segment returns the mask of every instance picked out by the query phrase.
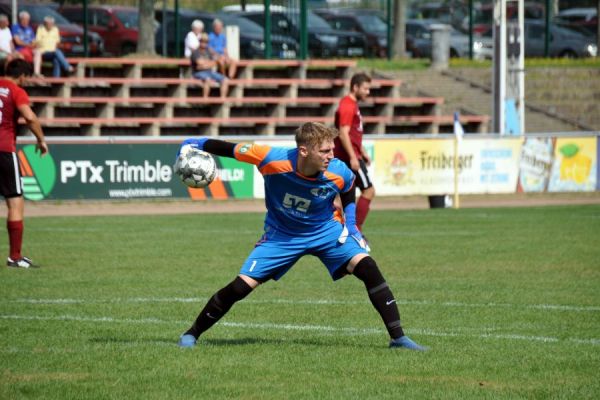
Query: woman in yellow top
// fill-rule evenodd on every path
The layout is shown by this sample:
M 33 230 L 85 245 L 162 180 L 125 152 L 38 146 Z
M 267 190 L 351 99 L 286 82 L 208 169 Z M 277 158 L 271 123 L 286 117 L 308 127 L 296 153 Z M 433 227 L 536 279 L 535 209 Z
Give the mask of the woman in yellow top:
M 49 16 L 45 16 L 43 24 L 39 25 L 36 32 L 36 40 L 35 38 L 37 56 L 34 61 L 34 72 L 36 75 L 40 75 L 41 65 L 41 60 L 48 61 L 52 61 L 53 65 L 53 77 L 61 77 L 61 69 L 69 73 L 73 72 L 74 68 L 69 65 L 62 51 L 58 46 L 60 42 L 60 34 L 58 29 L 55 25 L 54 17 Z

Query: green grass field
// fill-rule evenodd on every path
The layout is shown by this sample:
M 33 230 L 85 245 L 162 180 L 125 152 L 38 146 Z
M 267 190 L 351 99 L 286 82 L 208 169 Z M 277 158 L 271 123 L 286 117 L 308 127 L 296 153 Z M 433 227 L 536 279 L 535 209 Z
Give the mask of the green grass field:
M 426 353 L 387 349 L 388 338 L 359 281 L 349 276 L 334 284 L 316 258 L 304 258 L 280 281 L 259 288 L 202 337 L 195 349 L 178 349 L 176 339 L 191 323 L 210 295 L 232 279 L 262 231 L 262 214 L 52 218 L 28 218 L 26 226 L 25 253 L 44 266 L 38 270 L 0 269 L 0 399 L 125 399 L 379 399 L 550 398 L 591 399 L 600 397 L 600 206 L 402 211 L 373 211 L 365 229 L 377 260 L 396 296 L 407 334 L 431 349 Z M 7 254 L 6 234 L 2 228 L 0 254 Z

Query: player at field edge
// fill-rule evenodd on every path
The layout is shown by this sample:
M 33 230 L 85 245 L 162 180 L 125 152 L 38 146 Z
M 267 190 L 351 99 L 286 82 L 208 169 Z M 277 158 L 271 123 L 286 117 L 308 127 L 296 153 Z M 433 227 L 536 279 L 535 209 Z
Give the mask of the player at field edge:
M 16 59 L 7 64 L 5 71 L 5 77 L 0 77 L 0 193 L 5 199 L 8 208 L 7 221 L 7 227 L 9 242 L 9 255 L 6 266 L 13 267 L 30 268 L 35 266 L 29 258 L 22 256 L 21 251 L 24 227 L 23 219 L 24 215 L 24 203 L 19 164 L 16 149 L 17 121 L 20 115 L 24 119 L 28 127 L 37 139 L 36 149 L 43 155 L 47 153 L 48 149 L 40 122 L 29 105 L 29 98 L 25 90 L 21 88 L 27 77 L 31 76 L 32 72 L 31 65 L 22 59 Z
M 363 135 L 363 124 L 358 102 L 366 100 L 370 93 L 371 81 L 370 76 L 364 73 L 357 73 L 351 77 L 349 93 L 341 99 L 335 114 L 335 124 L 340 133 L 335 142 L 335 148 L 334 153 L 335 157 L 341 160 L 356 174 L 355 187 L 359 188 L 361 193 L 356 206 L 356 220 L 358 228 L 362 233 L 362 227 L 369 211 L 371 202 L 375 196 L 375 189 L 369 175 L 367 167 L 371 164 L 371 159 L 362 143 Z
M 236 302 L 242 300 L 257 287 L 271 279 L 278 280 L 303 256 L 309 254 L 318 257 L 328 270 L 334 281 L 348 274 L 352 274 L 363 282 L 373 305 L 380 315 L 390 336 L 390 347 L 424 351 L 425 349 L 406 336 L 403 330 L 396 301 L 375 261 L 367 252 L 364 240 L 355 223 L 355 192 L 353 188 L 354 174 L 344 163 L 334 157 L 334 140 L 338 134 L 337 130 L 318 123 L 306 123 L 296 130 L 295 137 L 297 146 L 293 148 L 271 147 L 266 145 L 235 143 L 206 138 L 193 138 L 185 140 L 182 145 L 189 145 L 215 155 L 232 158 L 255 165 L 264 178 L 266 213 L 264 233 L 242 266 L 238 276 L 211 297 L 191 327 L 179 338 L 180 347 L 193 347 L 201 335 L 225 315 Z M 334 199 L 340 195 L 345 217 L 334 207 Z

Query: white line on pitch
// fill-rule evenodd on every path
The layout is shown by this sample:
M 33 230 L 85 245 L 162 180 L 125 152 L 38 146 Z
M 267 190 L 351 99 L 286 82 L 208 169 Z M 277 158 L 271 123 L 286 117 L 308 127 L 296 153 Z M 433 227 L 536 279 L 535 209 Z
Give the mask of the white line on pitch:
M 291 331 L 308 331 L 340 333 L 351 335 L 385 334 L 383 329 L 370 328 L 339 327 L 319 325 L 306 325 L 263 323 L 249 323 L 229 322 L 225 321 L 218 324 L 226 327 L 248 329 L 284 330 Z M 131 319 L 127 318 L 93 317 L 70 315 L 48 316 L 6 315 L 0 315 L 0 319 L 9 320 L 63 321 L 108 323 L 143 324 L 173 324 L 187 325 L 190 321 L 165 320 L 154 318 Z M 408 333 L 426 336 L 447 337 L 475 337 L 485 339 L 510 340 L 520 340 L 534 342 L 555 343 L 563 341 L 557 337 L 534 336 L 515 334 L 502 334 L 480 333 L 470 334 L 455 332 L 443 332 L 427 329 L 412 328 L 407 330 Z M 600 339 L 592 338 L 587 339 L 577 338 L 568 338 L 564 340 L 580 344 L 595 345 L 600 345 Z
M 588 306 L 545 304 L 522 304 L 500 303 L 476 303 L 454 302 L 440 302 L 421 300 L 404 300 L 398 299 L 396 304 L 405 305 L 413 305 L 436 306 L 463 308 L 509 308 L 513 309 L 517 308 L 528 309 L 584 312 L 595 312 L 600 311 L 600 306 Z M 195 303 L 207 301 L 208 297 L 201 297 L 183 298 L 175 297 L 173 298 L 121 298 L 102 300 L 70 299 L 69 298 L 49 299 L 41 299 L 25 298 L 12 300 L 12 302 L 20 303 L 43 304 L 87 304 L 110 303 Z M 369 304 L 367 300 L 356 301 L 348 300 L 308 299 L 301 299 L 297 300 L 289 299 L 267 299 L 263 300 L 247 299 L 243 303 L 252 304 L 274 304 L 335 305 L 346 305 Z
M 36 229 L 36 231 L 43 231 L 54 232 L 58 231 L 63 232 L 71 232 L 75 233 L 82 232 L 96 232 L 107 230 L 102 228 L 84 227 L 41 227 Z M 246 234 L 260 237 L 261 232 L 257 230 L 241 229 L 243 230 L 211 229 L 200 230 L 194 232 L 197 234 L 229 234 L 234 233 L 238 235 L 241 234 Z M 181 232 L 181 228 L 161 228 L 160 233 L 172 232 Z M 135 233 L 139 231 L 124 228 L 126 229 L 116 229 L 115 233 Z
M 368 232 L 373 235 L 399 236 L 408 237 L 414 237 L 447 236 L 449 232 L 431 231 L 413 232 L 405 231 L 383 230 L 372 230 Z M 241 229 L 196 229 L 194 234 L 232 234 L 241 235 L 239 234 L 253 235 L 258 237 L 262 234 L 259 230 Z M 59 232 L 71 232 L 75 233 L 82 232 L 93 232 L 106 231 L 102 228 L 86 227 L 41 227 L 35 229 L 38 231 Z M 477 236 L 471 231 L 453 231 L 452 236 Z M 135 233 L 139 231 L 125 228 L 115 229 L 115 233 Z M 181 228 L 161 228 L 161 233 L 176 232 L 181 232 Z

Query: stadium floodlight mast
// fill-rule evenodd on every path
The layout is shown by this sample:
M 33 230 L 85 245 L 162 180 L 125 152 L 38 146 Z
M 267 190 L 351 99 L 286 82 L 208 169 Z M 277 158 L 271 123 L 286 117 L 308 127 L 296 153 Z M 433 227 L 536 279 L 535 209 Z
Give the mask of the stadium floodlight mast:
M 493 67 L 493 130 L 501 135 L 520 135 L 524 134 L 524 37 L 524 0 L 494 0 L 493 38 L 494 42 Z M 518 19 L 516 24 L 512 22 L 508 25 L 506 8 L 507 2 L 514 2 L 518 2 Z

